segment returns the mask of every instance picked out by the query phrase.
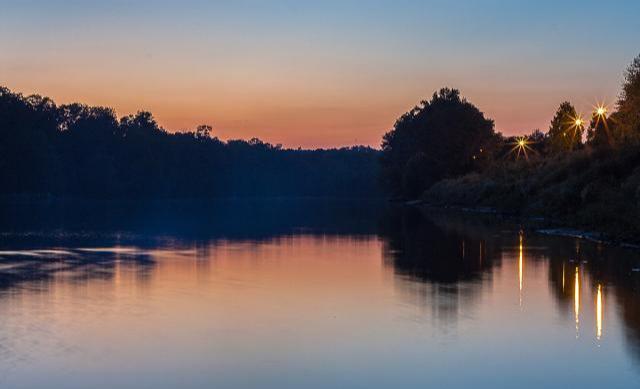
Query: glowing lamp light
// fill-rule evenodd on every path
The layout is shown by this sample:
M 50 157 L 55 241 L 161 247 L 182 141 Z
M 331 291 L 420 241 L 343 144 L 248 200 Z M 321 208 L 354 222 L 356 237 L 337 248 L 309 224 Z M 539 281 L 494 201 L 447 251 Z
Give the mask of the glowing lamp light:
M 532 150 L 529 146 L 530 143 L 527 138 L 523 136 L 518 138 L 512 143 L 513 147 L 512 146 L 511 153 L 516 153 L 516 158 L 520 157 L 521 154 L 524 154 L 525 157 L 528 161 L 527 149 Z
M 575 121 L 575 126 L 578 127 L 582 127 L 584 123 L 584 122 L 582 118 L 577 118 Z
M 596 111 L 595 111 L 597 115 L 602 117 L 606 115 L 607 111 L 607 109 L 604 105 L 600 105 L 596 107 Z

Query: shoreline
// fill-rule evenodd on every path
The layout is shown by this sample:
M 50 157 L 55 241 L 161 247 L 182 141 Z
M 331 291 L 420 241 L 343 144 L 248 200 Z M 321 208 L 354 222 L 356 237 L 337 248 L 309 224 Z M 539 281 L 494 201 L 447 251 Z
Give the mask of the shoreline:
M 473 207 L 463 206 L 441 205 L 430 203 L 424 200 L 412 200 L 402 202 L 403 206 L 416 207 L 425 209 L 462 212 L 463 213 L 488 215 L 503 218 L 520 221 L 524 226 L 536 233 L 544 235 L 574 238 L 605 245 L 631 249 L 636 250 L 640 250 L 640 244 L 618 239 L 604 231 L 590 231 L 578 228 L 574 226 L 562 226 L 564 223 L 538 216 L 528 216 L 517 212 L 503 211 L 490 207 Z

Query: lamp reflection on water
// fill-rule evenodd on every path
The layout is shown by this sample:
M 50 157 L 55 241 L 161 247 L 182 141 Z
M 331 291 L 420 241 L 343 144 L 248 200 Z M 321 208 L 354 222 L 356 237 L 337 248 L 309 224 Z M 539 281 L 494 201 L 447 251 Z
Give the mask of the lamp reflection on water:
M 579 322 L 580 300 L 580 288 L 579 269 L 580 268 L 576 267 L 575 271 L 575 275 L 574 298 L 574 309 L 575 317 L 576 335 L 576 339 L 579 335 Z
M 596 337 L 598 341 L 602 338 L 603 320 L 603 305 L 602 288 L 601 284 L 598 284 L 596 303 Z
M 523 279 L 523 265 L 524 267 L 523 260 L 523 238 L 522 234 L 520 234 L 519 239 L 519 260 L 518 264 L 519 276 L 519 303 L 522 308 L 522 301 Z

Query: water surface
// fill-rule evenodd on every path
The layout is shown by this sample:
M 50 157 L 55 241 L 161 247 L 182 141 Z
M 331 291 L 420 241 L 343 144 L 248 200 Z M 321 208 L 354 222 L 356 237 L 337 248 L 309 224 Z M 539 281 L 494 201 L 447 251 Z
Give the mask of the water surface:
M 73 206 L 12 207 L 0 213 L 0 388 L 253 388 L 522 387 L 638 387 L 640 380 L 640 263 L 638 252 L 604 247 L 578 240 L 544 236 L 521 230 L 516 222 L 487 220 L 479 216 L 389 208 L 379 203 L 309 200 L 278 200 L 179 204 Z

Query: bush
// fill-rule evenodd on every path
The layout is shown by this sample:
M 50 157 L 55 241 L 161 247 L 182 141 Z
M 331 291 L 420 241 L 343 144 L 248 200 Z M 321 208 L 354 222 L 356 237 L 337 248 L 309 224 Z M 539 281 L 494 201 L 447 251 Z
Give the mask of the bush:
M 453 179 L 444 180 L 437 183 L 424 193 L 423 198 L 432 204 L 479 208 L 490 207 L 499 211 L 530 216 L 543 216 L 560 223 L 570 224 L 582 228 L 608 232 L 621 239 L 638 240 L 640 208 L 640 147 L 629 147 L 615 151 L 603 151 L 581 150 L 568 154 L 525 163 L 519 162 L 507 163 L 480 174 L 475 173 Z

